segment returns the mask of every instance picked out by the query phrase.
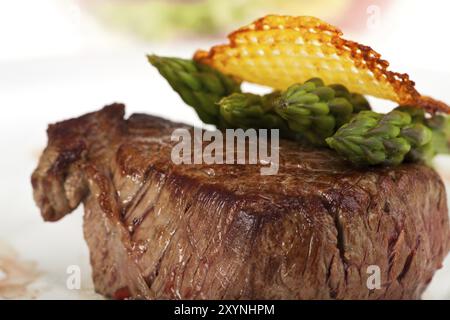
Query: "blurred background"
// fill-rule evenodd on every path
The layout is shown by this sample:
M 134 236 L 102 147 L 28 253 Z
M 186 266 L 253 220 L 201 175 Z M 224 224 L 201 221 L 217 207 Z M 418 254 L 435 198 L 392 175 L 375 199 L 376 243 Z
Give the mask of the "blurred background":
M 196 49 L 223 42 L 227 33 L 268 13 L 316 16 L 341 27 L 346 37 L 371 46 L 391 62 L 391 69 L 400 72 L 408 72 L 420 91 L 450 103 L 450 45 L 446 35 L 450 27 L 450 2 L 438 0 L 324 0 L 320 1 L 298 0 L 164 0 L 0 0 L 0 102 L 2 110 L 0 144 L 2 155 L 0 162 L 0 298 L 93 298 L 87 249 L 82 238 L 82 216 L 80 210 L 55 225 L 43 223 L 33 202 L 29 177 L 46 142 L 45 130 L 48 124 L 96 110 L 112 102 L 126 102 L 128 113 L 139 112 L 151 113 L 175 120 L 201 125 L 194 112 L 183 104 L 146 60 L 146 53 L 190 57 Z M 425 297 L 431 299 L 450 298 L 450 262 L 448 258 L 446 268 L 438 273 Z M 70 290 L 66 288 L 67 268 L 72 265 L 80 266 L 82 281 L 81 290 Z M 450 163 L 446 157 L 439 157 L 436 163 L 437 170 L 450 182 Z

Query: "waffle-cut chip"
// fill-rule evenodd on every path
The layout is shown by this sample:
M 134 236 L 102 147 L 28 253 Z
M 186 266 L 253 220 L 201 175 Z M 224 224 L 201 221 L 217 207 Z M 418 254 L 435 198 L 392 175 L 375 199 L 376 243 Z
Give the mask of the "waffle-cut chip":
M 414 82 L 410 80 L 408 75 L 392 72 L 387 70 L 389 63 L 381 59 L 381 55 L 369 47 L 341 38 L 342 32 L 333 26 L 314 17 L 297 17 L 269 15 L 258 20 L 253 23 L 234 32 L 229 35 L 229 44 L 221 45 L 212 47 L 209 52 L 199 51 L 195 54 L 194 59 L 199 62 L 208 64 L 224 73 L 245 81 L 263 85 L 282 90 L 295 83 L 300 83 L 314 77 L 319 77 L 327 84 L 339 83 L 344 85 L 351 91 L 365 95 L 369 95 L 394 101 L 400 104 L 416 105 L 432 112 L 442 111 L 450 114 L 450 106 L 427 97 L 423 97 L 416 91 Z

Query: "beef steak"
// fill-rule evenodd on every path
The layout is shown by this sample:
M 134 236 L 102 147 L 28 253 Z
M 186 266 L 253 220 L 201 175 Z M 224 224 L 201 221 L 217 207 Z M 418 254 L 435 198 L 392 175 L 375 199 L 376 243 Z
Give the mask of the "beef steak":
M 260 176 L 260 165 L 175 165 L 169 160 L 173 143 L 170 138 L 173 129 L 188 126 L 141 114 L 124 119 L 124 105 L 114 104 L 100 111 L 50 126 L 48 130 L 48 144 L 32 177 L 35 199 L 45 221 L 56 221 L 72 211 L 82 202 L 85 208 L 84 221 L 84 235 L 89 247 L 95 287 L 99 293 L 111 298 L 183 299 L 418 299 L 450 249 L 450 237 L 445 189 L 440 177 L 434 170 L 424 165 L 406 164 L 393 168 L 357 169 L 337 157 L 332 151 L 308 148 L 289 141 L 280 141 L 280 166 L 278 175 Z M 367 288 L 368 266 L 379 266 L 381 289 Z

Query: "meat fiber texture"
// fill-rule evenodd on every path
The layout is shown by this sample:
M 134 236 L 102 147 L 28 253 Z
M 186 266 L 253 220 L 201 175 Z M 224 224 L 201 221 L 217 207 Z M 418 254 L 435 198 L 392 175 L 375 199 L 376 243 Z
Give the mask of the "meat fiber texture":
M 48 144 L 32 177 L 35 199 L 45 221 L 57 221 L 84 203 L 84 235 L 89 247 L 96 291 L 110 298 L 163 299 L 419 299 L 450 249 L 450 232 L 445 189 L 442 180 L 432 168 L 418 164 L 406 164 L 390 168 L 356 168 L 329 150 L 309 148 L 290 141 L 280 141 L 280 166 L 278 174 L 261 176 L 260 165 L 191 164 L 175 165 L 170 158 L 172 147 L 171 134 L 177 128 L 193 128 L 139 113 L 125 120 L 123 105 L 115 104 L 94 113 L 52 125 L 48 129 Z M 379 269 L 381 285 L 378 289 L 367 285 L 372 265 Z

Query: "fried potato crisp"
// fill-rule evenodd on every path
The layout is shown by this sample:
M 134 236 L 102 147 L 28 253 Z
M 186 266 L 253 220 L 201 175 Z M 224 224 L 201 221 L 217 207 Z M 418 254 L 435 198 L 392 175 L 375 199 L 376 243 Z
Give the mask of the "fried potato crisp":
M 403 105 L 414 105 L 422 107 L 431 112 L 439 111 L 450 113 L 450 109 L 446 104 L 427 97 L 423 97 L 416 91 L 414 82 L 410 80 L 408 75 L 393 72 L 388 70 L 389 63 L 381 58 L 380 54 L 368 47 L 355 42 L 343 39 L 341 30 L 317 18 L 304 16 L 300 17 L 281 16 L 269 15 L 254 22 L 230 34 L 228 44 L 211 47 L 210 52 L 204 51 L 198 51 L 194 57 L 196 61 L 210 65 L 224 73 L 235 77 L 241 80 L 271 87 L 277 89 L 285 89 L 295 83 L 300 83 L 314 77 L 319 77 L 327 84 L 339 83 L 345 85 L 350 91 L 379 98 L 391 100 Z

